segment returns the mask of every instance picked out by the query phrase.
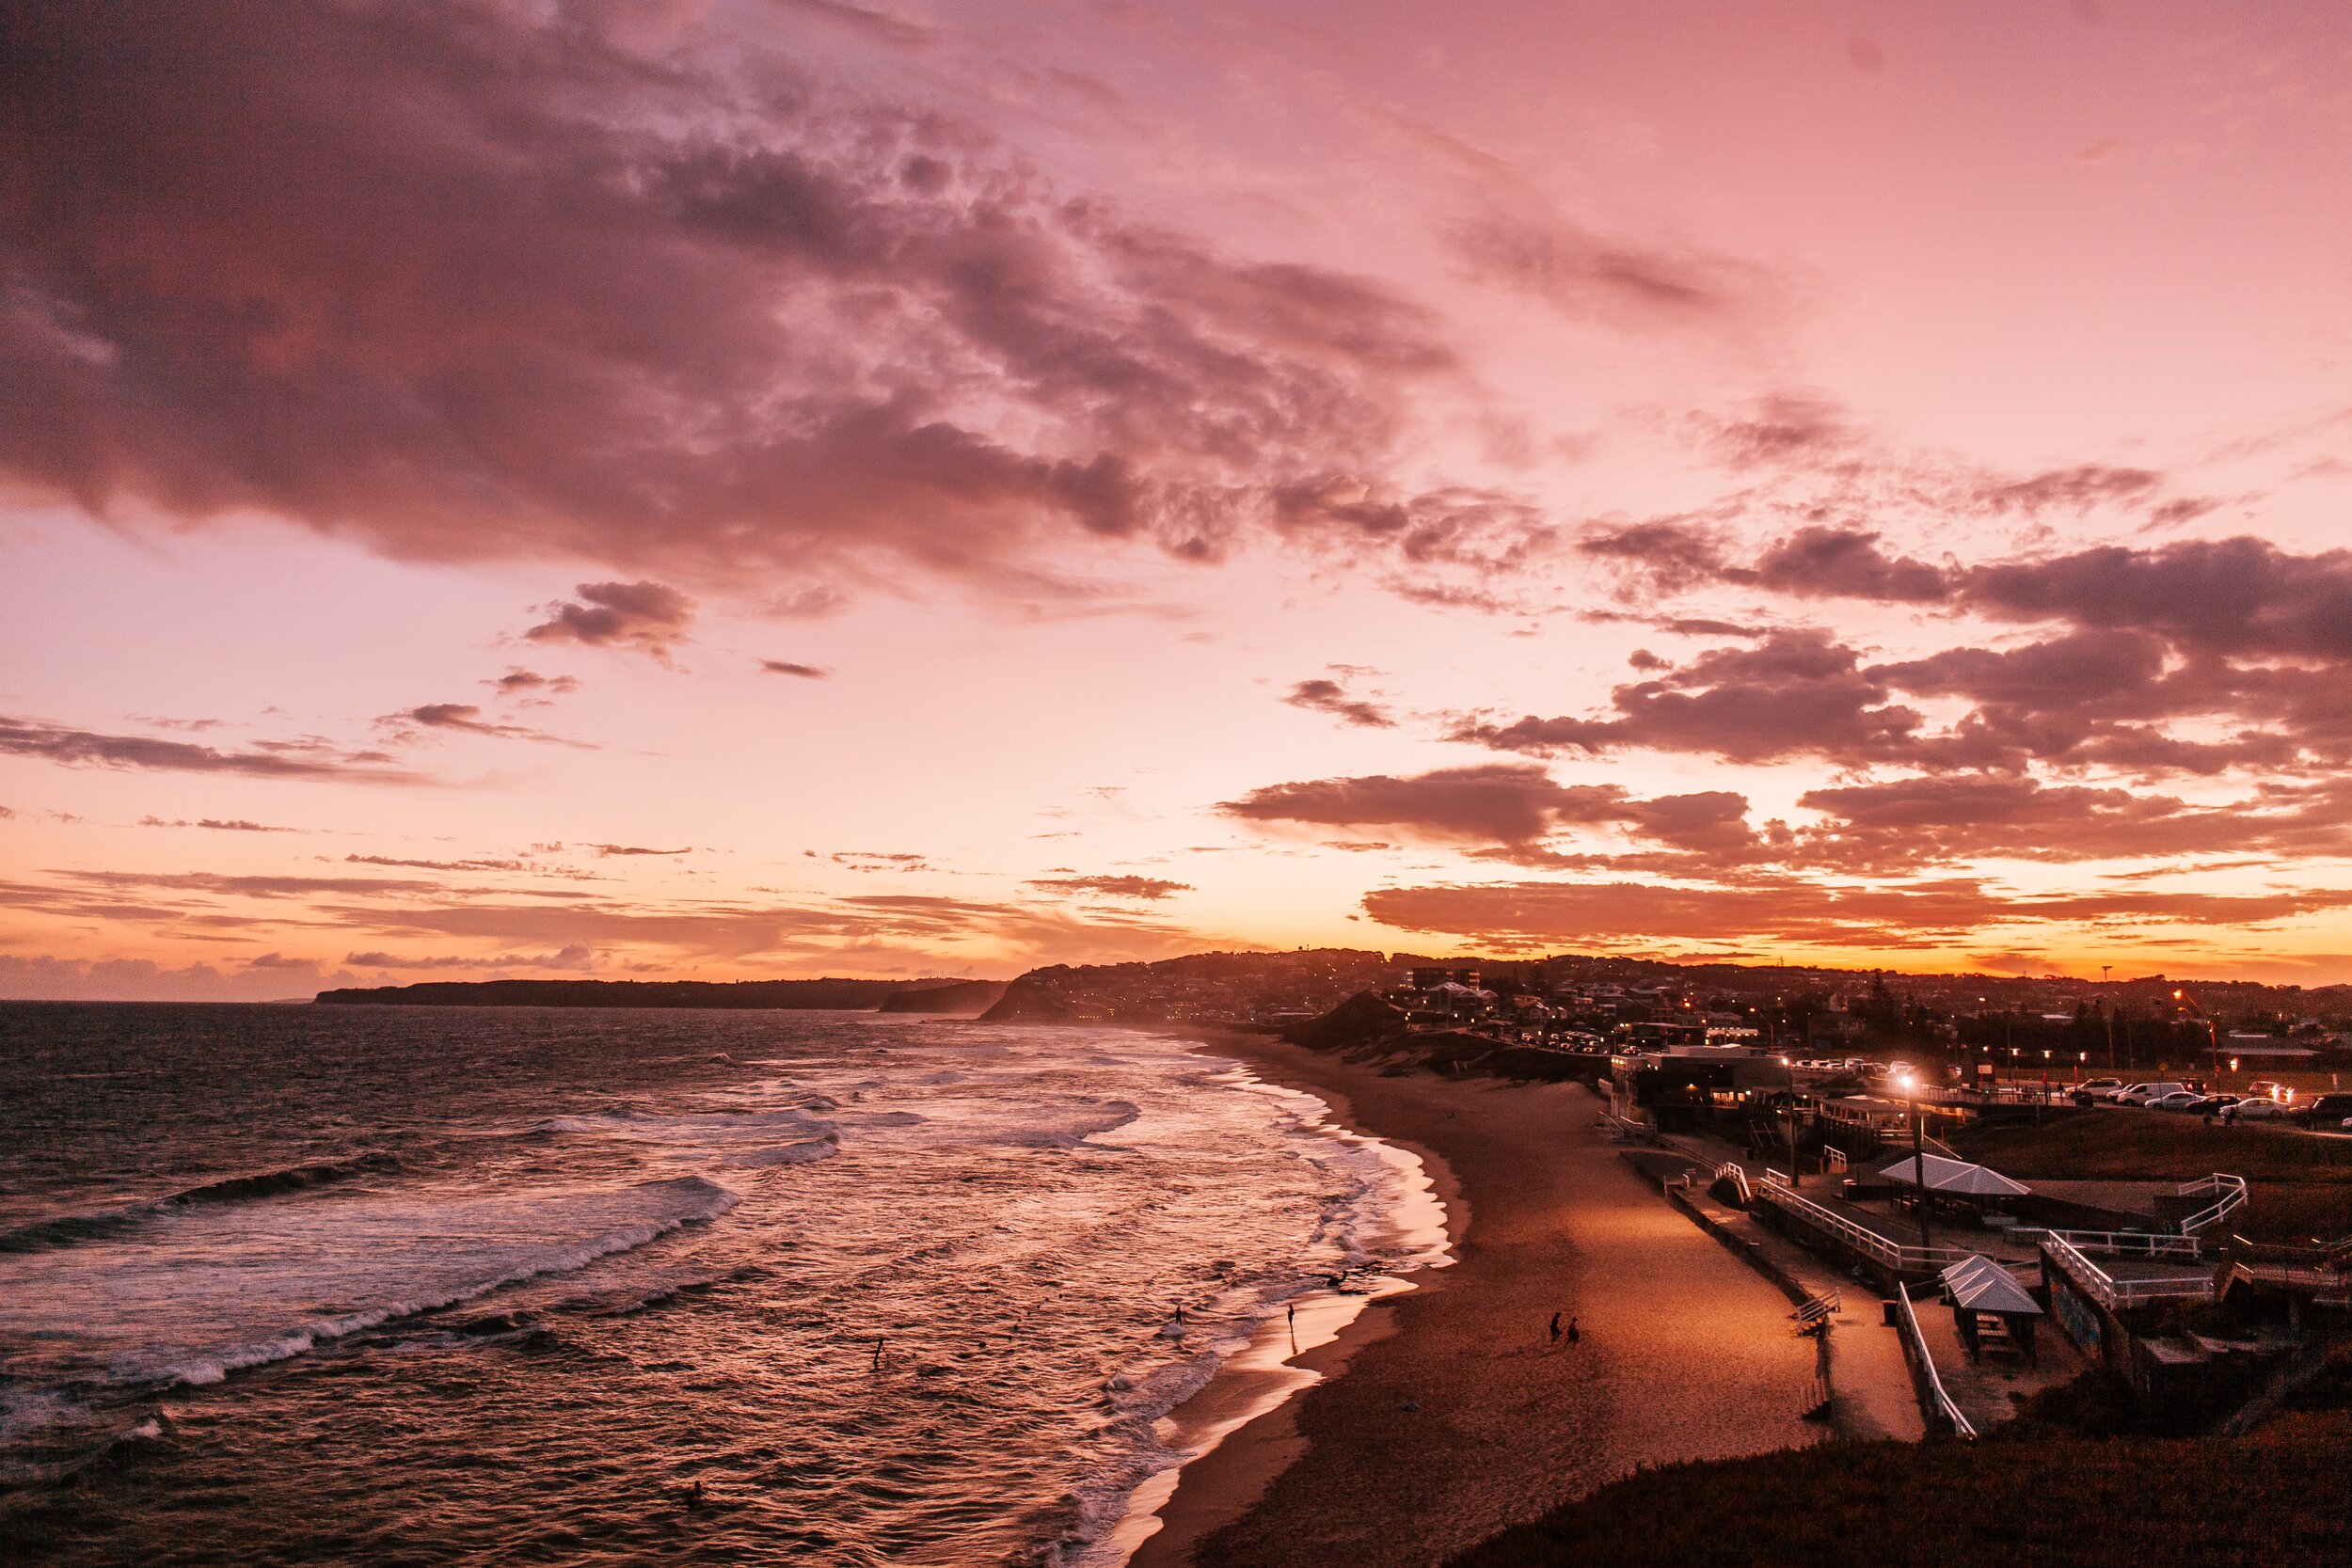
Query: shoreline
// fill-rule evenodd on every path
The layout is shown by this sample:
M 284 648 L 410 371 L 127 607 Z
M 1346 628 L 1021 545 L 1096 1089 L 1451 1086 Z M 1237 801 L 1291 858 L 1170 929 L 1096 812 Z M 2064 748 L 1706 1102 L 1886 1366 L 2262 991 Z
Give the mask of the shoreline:
M 1822 1435 L 1801 1419 L 1811 1394 L 1815 1349 L 1789 1331 L 1783 1294 L 1666 1204 L 1592 1131 L 1596 1103 L 1581 1088 L 1401 1073 L 1262 1037 L 1192 1037 L 1201 1052 L 1241 1060 L 1260 1080 L 1314 1095 L 1334 1123 L 1413 1153 L 1445 1208 L 1453 1267 L 1415 1272 L 1407 1289 L 1373 1298 L 1338 1335 L 1287 1360 L 1298 1381 L 1286 1396 L 1233 1423 L 1179 1468 L 1129 1560 L 1134 1568 L 1331 1562 L 1428 1564 L 1645 1465 L 1805 1446 Z M 1546 1331 L 1553 1310 L 1582 1320 L 1581 1344 L 1551 1344 Z
M 1317 1119 L 1336 1134 L 1396 1150 L 1417 1168 L 1405 1184 L 1419 1184 L 1434 1215 L 1398 1225 L 1399 1238 L 1419 1246 L 1403 1266 L 1383 1273 L 1374 1290 L 1353 1292 L 1317 1291 L 1295 1299 L 1298 1321 L 1270 1316 L 1204 1387 L 1160 1419 L 1162 1441 L 1189 1457 L 1138 1485 L 1108 1540 L 1120 1563 L 1180 1562 L 1200 1537 L 1237 1517 L 1303 1447 L 1286 1415 L 1312 1386 L 1343 1373 L 1357 1352 L 1395 1331 L 1383 1307 L 1407 1293 L 1441 1289 L 1468 1225 L 1469 1205 L 1449 1164 L 1431 1147 L 1365 1131 L 1343 1090 L 1277 1071 L 1236 1047 L 1263 1036 L 1175 1034 L 1181 1043 L 1207 1054 L 1230 1054 L 1260 1086 L 1310 1098 L 1323 1107 Z M 1203 1481 L 1196 1471 L 1218 1453 L 1228 1456 L 1216 1481 Z

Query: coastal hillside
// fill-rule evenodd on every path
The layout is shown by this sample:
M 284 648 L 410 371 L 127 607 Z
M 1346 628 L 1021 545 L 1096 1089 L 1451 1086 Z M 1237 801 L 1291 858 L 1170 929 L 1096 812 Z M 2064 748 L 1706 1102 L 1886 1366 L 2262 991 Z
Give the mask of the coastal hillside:
M 978 1016 L 999 1002 L 1008 989 L 1007 981 L 973 980 L 933 985 L 926 981 L 885 996 L 878 1007 L 880 1012 L 944 1016 Z
M 1301 949 L 1285 952 L 1223 952 L 1198 954 L 1149 963 L 1044 967 L 1020 975 L 983 1017 L 984 1022 L 1232 1022 L 1294 1014 L 1303 1019 L 1323 1012 L 1357 991 L 1388 982 L 1395 969 L 1381 952 L 1346 949 Z
M 474 982 L 432 982 L 392 987 L 341 989 L 318 993 L 319 1005 L 653 1008 L 873 1010 L 899 992 L 926 994 L 952 990 L 964 996 L 971 986 L 990 984 L 940 978 L 901 980 L 821 978 L 737 982 L 561 980 L 497 980 Z M 959 1006 L 911 1010 L 963 1010 Z

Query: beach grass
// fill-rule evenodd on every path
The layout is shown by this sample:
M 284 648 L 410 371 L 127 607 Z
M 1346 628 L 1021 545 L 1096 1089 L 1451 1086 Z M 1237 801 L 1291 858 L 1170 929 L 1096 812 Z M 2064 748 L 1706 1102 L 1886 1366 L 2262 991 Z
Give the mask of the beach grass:
M 1836 1444 L 1739 1460 L 1672 1465 L 1638 1473 L 1450 1560 L 1454 1568 L 1583 1568 L 1603 1562 L 1613 1568 L 1980 1568 L 1998 1562 L 2040 1568 L 2184 1568 L 2190 1564 L 2301 1565 L 2352 1562 L 2352 1511 L 2344 1506 L 2344 1479 L 2352 1464 L 2352 1411 L 2293 1413 L 2249 1436 L 2175 1438 L 2097 1433 L 2029 1417 L 1980 1442 Z

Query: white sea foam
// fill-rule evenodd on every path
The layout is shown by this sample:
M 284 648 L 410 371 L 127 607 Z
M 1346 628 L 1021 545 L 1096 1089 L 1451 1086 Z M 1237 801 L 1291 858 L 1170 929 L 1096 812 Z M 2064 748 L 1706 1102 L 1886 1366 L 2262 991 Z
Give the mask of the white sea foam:
M 731 1209 L 737 1196 L 707 1179 L 689 1177 L 610 1189 L 557 1189 L 483 1198 L 424 1190 L 357 1196 L 342 1203 L 257 1204 L 180 1218 L 167 1239 L 95 1243 L 60 1252 L 0 1258 L 0 1334 L 42 1335 L 44 1356 L 58 1371 L 126 1385 L 213 1386 L 235 1371 L 299 1355 L 316 1346 L 403 1318 L 463 1303 L 522 1281 L 572 1272 Z

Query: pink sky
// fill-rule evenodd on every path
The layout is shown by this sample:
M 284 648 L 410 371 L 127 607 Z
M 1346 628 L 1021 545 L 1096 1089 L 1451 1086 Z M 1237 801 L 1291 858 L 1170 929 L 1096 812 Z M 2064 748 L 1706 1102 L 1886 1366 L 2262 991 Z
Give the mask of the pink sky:
M 2337 5 L 874 5 L 793 0 L 312 4 L 264 24 L 251 7 L 185 3 L 109 13 L 33 0 L 8 33 L 0 176 L 0 995 L 279 998 L 338 984 L 517 975 L 982 974 L 1234 945 L 1673 953 L 1918 968 L 2352 977 L 2352 556 L 2339 547 L 2352 480 L 2352 24 Z

